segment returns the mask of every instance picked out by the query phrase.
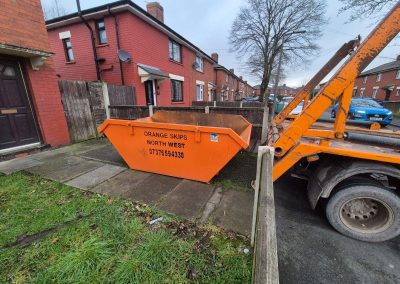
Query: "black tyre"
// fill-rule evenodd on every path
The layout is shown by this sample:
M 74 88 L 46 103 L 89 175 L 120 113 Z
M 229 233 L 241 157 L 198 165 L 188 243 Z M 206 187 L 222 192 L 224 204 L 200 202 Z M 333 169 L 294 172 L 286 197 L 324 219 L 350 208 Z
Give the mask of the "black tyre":
M 357 183 L 353 180 L 346 184 L 330 198 L 326 207 L 326 214 L 330 223 L 336 230 L 345 235 L 355 239 L 371 242 L 378 242 L 388 240 L 400 235 L 400 197 L 393 192 L 374 182 L 367 183 L 361 182 Z
M 332 110 L 331 114 L 331 118 L 336 118 L 336 114 L 334 110 Z

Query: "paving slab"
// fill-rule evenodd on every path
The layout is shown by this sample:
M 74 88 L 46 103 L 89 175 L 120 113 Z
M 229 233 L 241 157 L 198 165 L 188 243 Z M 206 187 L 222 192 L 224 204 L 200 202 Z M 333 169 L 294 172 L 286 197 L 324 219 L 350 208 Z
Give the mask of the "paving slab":
M 122 167 L 107 164 L 103 166 L 80 176 L 67 182 L 67 185 L 82 189 L 89 189 L 100 184 L 101 183 L 109 179 L 127 169 Z
M 227 191 L 223 193 L 220 205 L 217 208 L 213 214 L 211 214 L 211 218 L 214 224 L 228 230 L 232 230 L 241 234 L 249 236 L 251 232 L 252 214 L 254 197 L 252 193 L 245 192 L 231 191 Z
M 71 156 L 71 154 L 62 149 L 57 149 L 55 150 L 51 150 L 45 151 L 31 155 L 30 157 L 35 160 L 43 162 L 52 161 L 50 160 L 58 159 L 67 158 L 65 157 Z
M 80 156 L 110 163 L 124 167 L 128 167 L 124 161 L 114 147 L 110 144 L 103 147 L 97 148 L 81 154 Z
M 182 180 L 182 179 L 167 176 L 152 174 L 151 175 L 138 184 L 134 187 L 123 194 L 122 196 L 129 199 L 134 201 L 143 202 L 147 204 L 154 205 L 163 197 L 174 189 Z
M 0 163 L 0 172 L 8 175 L 9 174 L 30 168 L 42 164 L 41 162 L 36 160 L 29 156 L 30 157 L 19 158 L 7 161 L 1 162 Z
M 213 187 L 210 185 L 198 182 L 188 180 L 184 180 L 180 183 L 168 194 L 165 197 L 157 207 L 165 211 L 187 219 L 192 220 L 196 219 L 201 214 L 203 209 L 208 201 L 211 197 L 213 193 Z
M 42 164 L 28 169 L 29 172 L 39 175 L 43 177 L 61 182 L 65 182 L 69 180 L 73 179 L 81 175 L 98 168 L 104 165 L 103 163 L 94 161 L 89 161 L 79 157 L 71 156 L 64 158 L 57 158 L 49 160 Z
M 123 196 L 127 192 L 134 189 L 147 178 L 152 175 L 150 173 L 142 172 L 128 169 L 124 171 L 104 182 L 92 188 L 90 190 L 98 193 L 111 195 L 116 196 Z

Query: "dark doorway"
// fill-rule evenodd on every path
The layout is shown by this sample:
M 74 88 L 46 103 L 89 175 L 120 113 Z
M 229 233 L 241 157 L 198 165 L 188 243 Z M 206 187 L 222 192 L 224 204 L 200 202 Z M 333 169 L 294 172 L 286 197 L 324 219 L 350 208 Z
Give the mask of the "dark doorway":
M 153 80 L 147 80 L 149 81 L 145 81 L 145 86 L 146 100 L 146 104 L 149 105 L 155 105 L 154 102 L 154 93 L 153 84 Z
M 390 99 L 392 91 L 388 89 L 386 89 L 385 94 L 385 101 L 390 101 Z
M 38 132 L 34 118 L 31 105 L 25 88 L 21 70 L 17 60 L 0 58 L 0 150 L 36 143 L 40 141 Z

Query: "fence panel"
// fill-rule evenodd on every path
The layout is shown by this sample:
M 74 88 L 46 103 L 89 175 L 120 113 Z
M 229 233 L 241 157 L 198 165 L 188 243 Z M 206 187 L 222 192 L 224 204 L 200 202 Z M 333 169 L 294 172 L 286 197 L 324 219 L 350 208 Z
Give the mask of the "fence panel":
M 107 84 L 108 90 L 109 102 L 111 106 L 128 105 L 132 105 L 132 106 L 136 104 L 136 97 L 135 90 L 133 86 L 117 85 Z
M 398 102 L 385 102 L 383 103 L 384 107 L 385 107 L 390 110 L 394 113 L 396 114 L 400 114 L 400 101 Z
M 97 132 L 92 113 L 90 97 L 87 83 L 83 81 L 59 81 L 59 86 L 61 94 L 63 107 L 68 125 L 71 138 L 73 142 L 78 142 L 97 137 Z

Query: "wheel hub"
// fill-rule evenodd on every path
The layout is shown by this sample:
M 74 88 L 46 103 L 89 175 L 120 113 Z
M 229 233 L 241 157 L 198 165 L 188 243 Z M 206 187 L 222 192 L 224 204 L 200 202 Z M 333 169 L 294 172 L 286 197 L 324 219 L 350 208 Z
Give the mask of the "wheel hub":
M 378 204 L 375 200 L 364 198 L 360 199 L 355 199 L 347 203 L 343 206 L 342 212 L 350 218 L 356 220 L 368 220 L 372 218 L 378 214 L 378 210 L 379 210 Z

